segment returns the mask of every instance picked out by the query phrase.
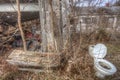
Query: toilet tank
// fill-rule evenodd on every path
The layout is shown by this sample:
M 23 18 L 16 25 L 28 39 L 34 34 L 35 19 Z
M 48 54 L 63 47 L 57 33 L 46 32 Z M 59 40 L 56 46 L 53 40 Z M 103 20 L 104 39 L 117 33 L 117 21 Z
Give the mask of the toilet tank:
M 104 58 L 107 54 L 107 47 L 103 44 L 99 43 L 99 44 L 89 46 L 89 53 L 92 57 L 97 58 Z

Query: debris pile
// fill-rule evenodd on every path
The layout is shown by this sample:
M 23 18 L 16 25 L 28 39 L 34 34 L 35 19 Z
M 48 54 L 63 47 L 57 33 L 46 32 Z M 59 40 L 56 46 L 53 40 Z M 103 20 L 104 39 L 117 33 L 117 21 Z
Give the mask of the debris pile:
M 13 26 L 2 26 L 1 24 L 0 29 L 0 38 L 1 36 L 0 41 L 0 53 L 4 53 L 5 50 L 8 49 L 20 48 L 24 45 L 23 44 L 20 33 L 18 28 Z M 40 31 L 37 30 L 36 26 L 31 26 L 33 27 L 29 27 L 28 30 L 25 26 L 24 31 L 27 44 L 25 45 L 27 45 L 27 49 L 31 51 L 35 51 L 36 49 L 36 51 L 40 50 L 41 39 L 40 36 Z

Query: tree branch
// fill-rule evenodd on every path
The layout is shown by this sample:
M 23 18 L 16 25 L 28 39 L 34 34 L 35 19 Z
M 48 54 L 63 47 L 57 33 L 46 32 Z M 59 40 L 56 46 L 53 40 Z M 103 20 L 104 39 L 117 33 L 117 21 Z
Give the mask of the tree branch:
M 24 51 L 28 50 L 26 48 L 26 43 L 23 30 L 22 31 L 21 18 L 20 5 L 19 0 L 16 0 L 16 3 L 18 8 L 17 13 L 18 11 L 18 25 L 21 35 L 23 43 Z

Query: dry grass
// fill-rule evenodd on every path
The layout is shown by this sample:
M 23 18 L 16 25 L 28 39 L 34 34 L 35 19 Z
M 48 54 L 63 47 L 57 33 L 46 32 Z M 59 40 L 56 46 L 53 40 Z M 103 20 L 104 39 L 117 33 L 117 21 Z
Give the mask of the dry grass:
M 5 72 L 5 73 L 9 73 L 10 74 L 6 74 L 8 75 L 4 74 L 5 75 L 7 75 L 1 79 L 6 80 L 101 80 L 96 77 L 95 76 L 94 74 L 95 72 L 93 68 L 93 61 L 91 57 L 89 55 L 87 51 L 83 51 L 81 54 L 81 52 L 79 53 L 77 58 L 71 63 L 71 67 L 69 71 L 66 71 L 68 67 L 68 66 L 65 68 L 57 69 L 59 70 L 52 72 L 54 73 L 33 73 L 18 71 L 14 71 L 16 72 L 12 71 L 15 70 L 11 68 L 11 65 L 9 65 L 10 67 L 7 66 L 8 69 L 11 69 L 9 70 L 7 70 L 5 65 L 4 68 L 1 70 Z M 116 74 L 112 76 L 108 76 L 103 80 L 119 80 L 120 71 L 120 67 L 119 63 L 120 59 L 119 60 L 119 55 L 117 52 L 116 54 L 113 52 L 111 52 L 106 58 L 106 59 L 112 61 L 110 62 L 114 63 L 118 70 Z M 1 64 L 5 64 L 7 63 L 3 63 Z M 113 45 L 112 47 L 114 47 Z M 115 50 L 114 48 L 113 50 Z M 114 53 L 114 57 L 113 55 Z
M 15 75 L 14 73 L 18 72 L 17 71 L 17 67 L 9 64 L 5 61 L 5 58 L 4 60 L 1 56 L 0 59 L 0 79 L 6 80 L 5 79 L 9 77 L 12 77 L 10 76 L 14 74 Z
M 91 43 L 93 41 L 87 42 L 86 43 L 85 39 L 87 40 L 84 36 L 83 39 L 83 43 L 81 45 L 81 49 L 78 48 L 79 45 L 77 45 L 79 41 L 73 41 L 74 45 L 73 43 L 72 51 L 68 49 L 68 50 L 63 51 L 63 54 L 65 54 L 60 57 L 64 58 L 61 60 L 61 64 L 62 63 L 60 68 L 56 70 L 51 73 L 34 73 L 18 71 L 17 70 L 15 66 L 12 66 L 8 64 L 7 63 L 4 59 L 1 58 L 0 60 L 1 62 L 0 61 L 1 66 L 0 71 L 1 69 L 0 75 L 1 73 L 1 80 L 100 80 L 102 79 L 100 79 L 95 76 L 95 72 L 93 68 L 93 61 L 92 57 L 89 56 L 88 51 L 88 47 Z M 106 46 L 107 44 L 108 49 L 108 53 L 106 59 L 113 63 L 117 68 L 117 73 L 116 73 L 112 76 L 108 76 L 104 79 L 103 80 L 120 80 L 120 60 L 119 56 L 120 58 L 119 52 L 120 54 L 120 45 L 118 44 L 114 44 L 108 43 L 105 41 Z M 77 56 L 74 59 L 73 55 Z M 68 59 L 70 63 L 68 65 Z M 75 37 L 74 40 L 76 40 Z M 96 42 L 97 44 L 97 41 Z

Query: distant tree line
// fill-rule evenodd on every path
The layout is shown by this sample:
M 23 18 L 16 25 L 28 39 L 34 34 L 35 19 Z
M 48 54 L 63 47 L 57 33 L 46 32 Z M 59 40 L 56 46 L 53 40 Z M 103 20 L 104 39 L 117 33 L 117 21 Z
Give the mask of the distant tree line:
M 120 6 L 120 0 L 117 0 L 114 5 L 115 6 Z

